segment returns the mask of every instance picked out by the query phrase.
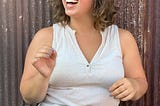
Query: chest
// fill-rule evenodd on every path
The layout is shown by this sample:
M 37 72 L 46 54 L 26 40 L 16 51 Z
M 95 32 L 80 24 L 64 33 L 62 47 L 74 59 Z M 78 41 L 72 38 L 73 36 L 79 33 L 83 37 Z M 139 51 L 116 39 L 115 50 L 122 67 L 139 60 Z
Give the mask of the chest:
M 102 42 L 102 36 L 100 34 L 96 34 L 94 35 L 82 35 L 84 36 L 77 35 L 76 34 L 75 39 L 77 47 L 80 51 L 80 53 L 81 51 L 83 56 L 84 54 L 84 56 L 89 63 L 90 63 L 93 58 L 100 47 L 100 46 Z
M 85 61 L 85 59 L 78 54 L 73 48 L 66 48 L 69 50 L 64 49 L 59 50 L 58 53 L 57 58 L 56 65 L 51 76 L 50 83 L 57 87 L 66 87 L 85 86 L 85 85 L 92 86 L 103 86 L 107 88 L 108 88 L 116 81 L 124 77 L 124 72 L 121 56 L 119 55 L 117 50 L 112 50 L 109 52 L 104 52 L 96 58 L 89 64 Z
M 57 35 L 53 45 L 53 47 L 57 52 L 56 66 L 55 67 L 52 73 L 50 80 L 50 84 L 56 87 L 65 87 L 86 86 L 103 86 L 107 88 L 111 86 L 115 81 L 124 77 L 124 70 L 122 62 L 122 58 L 118 42 L 114 37 L 107 37 L 107 35 L 112 35 L 114 34 L 109 34 L 103 33 L 102 37 L 95 38 L 81 37 L 75 36 L 73 32 L 71 31 L 70 30 L 67 34 L 65 31 L 59 31 L 54 35 Z M 62 35 L 63 36 L 58 36 L 58 35 Z

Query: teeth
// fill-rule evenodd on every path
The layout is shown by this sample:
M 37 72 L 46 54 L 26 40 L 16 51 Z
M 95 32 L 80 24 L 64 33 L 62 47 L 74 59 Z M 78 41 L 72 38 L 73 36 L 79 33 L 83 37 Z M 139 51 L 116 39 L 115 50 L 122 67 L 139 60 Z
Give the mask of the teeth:
M 75 0 L 66 0 L 66 2 L 70 2 L 77 3 L 79 1 Z
M 66 2 L 73 2 L 75 0 L 66 0 Z

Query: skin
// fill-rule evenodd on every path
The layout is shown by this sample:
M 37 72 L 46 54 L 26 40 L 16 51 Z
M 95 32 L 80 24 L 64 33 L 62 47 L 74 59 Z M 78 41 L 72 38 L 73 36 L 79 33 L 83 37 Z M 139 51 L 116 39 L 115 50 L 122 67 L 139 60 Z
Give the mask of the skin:
M 142 66 L 141 60 L 138 49 L 136 42 L 131 33 L 125 30 L 121 29 L 119 29 L 120 39 L 122 51 L 123 57 L 123 64 L 124 66 L 125 76 L 124 78 L 119 80 L 112 85 L 109 90 L 110 91 L 112 96 L 116 98 L 122 100 L 120 101 L 136 100 L 140 98 L 146 91 L 148 86 L 144 72 L 144 70 Z
M 29 47 L 27 53 L 25 62 L 23 75 L 21 80 L 20 89 L 22 96 L 26 103 L 33 104 L 33 103 L 37 103 L 43 100 L 46 94 L 48 87 L 48 83 L 50 75 L 54 67 L 56 60 L 56 53 L 51 47 L 53 37 L 52 34 L 53 31 L 51 27 L 40 30 L 37 34 L 36 34 Z
M 54 74 L 53 70 L 55 65 L 56 65 L 56 58 L 57 54 L 55 50 L 52 49 L 52 42 L 54 38 L 53 32 L 54 32 L 52 27 L 48 27 L 41 30 L 37 32 L 28 49 L 26 57 L 23 75 L 21 80 L 20 89 L 23 98 L 27 103 L 31 104 L 40 102 L 45 98 L 48 87 L 50 75 L 53 73 Z M 119 28 L 119 32 L 121 45 L 123 57 L 123 61 L 125 72 L 125 76 L 124 78 L 119 80 L 112 85 L 109 89 L 110 92 L 112 97 L 119 99 L 123 101 L 132 100 L 136 100 L 138 99 L 146 92 L 147 88 L 147 83 L 138 50 L 137 45 L 131 33 L 125 30 Z M 72 29 L 76 30 L 76 36 L 78 44 L 89 63 L 98 49 L 102 41 L 101 34 L 100 36 L 100 31 L 96 30 L 93 26 L 93 20 L 90 13 L 91 10 L 92 0 L 79 0 L 79 4 L 72 8 L 68 8 L 64 0 L 62 0 L 64 5 L 65 10 L 67 15 L 69 15 L 71 19 L 70 24 L 69 24 Z

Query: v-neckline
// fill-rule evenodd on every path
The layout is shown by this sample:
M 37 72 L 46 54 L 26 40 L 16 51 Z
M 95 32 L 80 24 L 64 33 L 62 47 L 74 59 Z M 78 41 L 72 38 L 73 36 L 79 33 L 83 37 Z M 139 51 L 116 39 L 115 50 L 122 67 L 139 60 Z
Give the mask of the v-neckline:
M 94 54 L 94 56 L 92 58 L 90 62 L 89 62 L 84 54 L 81 49 L 79 45 L 75 35 L 76 31 L 77 30 L 73 30 L 68 24 L 67 27 L 72 34 L 72 36 L 74 40 L 72 41 L 74 41 L 74 45 L 78 51 L 77 50 L 78 53 L 84 61 L 85 63 L 89 65 L 93 63 L 96 59 L 96 57 L 97 59 L 99 55 L 101 51 L 101 50 L 103 47 L 104 39 L 104 35 L 102 31 L 100 31 L 100 34 L 102 38 L 100 46 L 98 48 Z

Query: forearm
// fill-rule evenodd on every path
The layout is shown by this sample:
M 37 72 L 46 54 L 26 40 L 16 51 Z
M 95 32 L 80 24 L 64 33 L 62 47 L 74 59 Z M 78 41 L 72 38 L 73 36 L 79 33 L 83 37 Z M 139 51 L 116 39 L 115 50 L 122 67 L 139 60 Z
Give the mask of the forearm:
M 46 94 L 48 86 L 48 81 L 50 80 L 45 78 L 39 74 L 38 74 L 33 77 L 29 79 L 23 80 L 22 79 L 20 89 L 23 99 L 24 99 L 26 103 L 30 104 L 37 103 L 43 100 Z
M 133 85 L 136 91 L 136 94 L 134 96 L 131 100 L 135 101 L 136 100 L 137 100 L 145 94 L 147 90 L 148 86 L 147 81 L 145 79 L 137 78 L 131 78 Z

